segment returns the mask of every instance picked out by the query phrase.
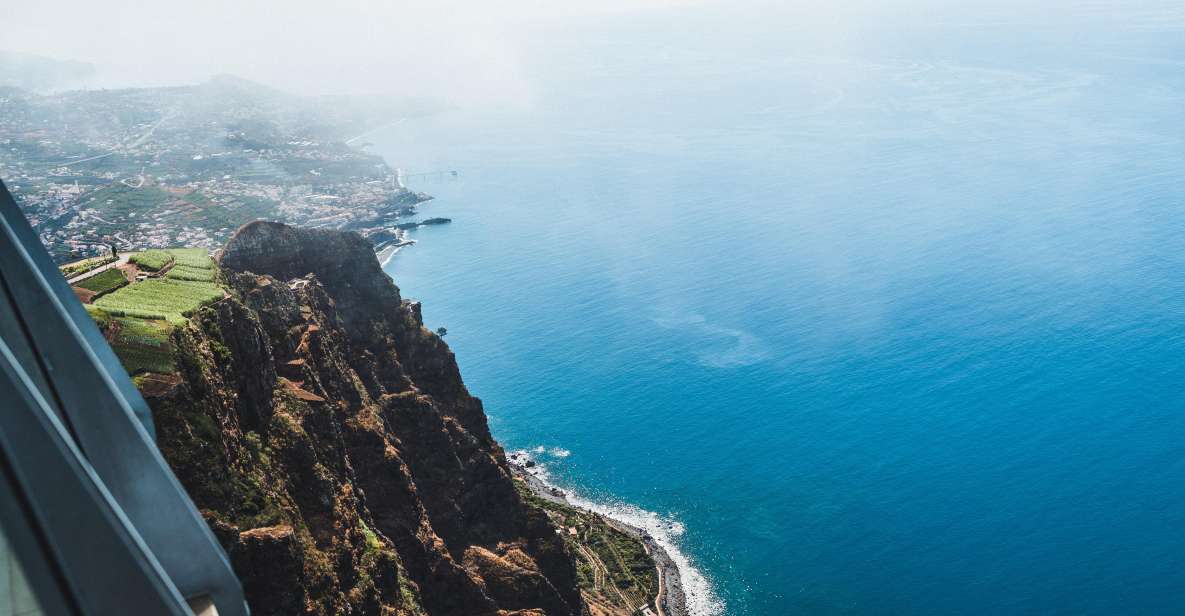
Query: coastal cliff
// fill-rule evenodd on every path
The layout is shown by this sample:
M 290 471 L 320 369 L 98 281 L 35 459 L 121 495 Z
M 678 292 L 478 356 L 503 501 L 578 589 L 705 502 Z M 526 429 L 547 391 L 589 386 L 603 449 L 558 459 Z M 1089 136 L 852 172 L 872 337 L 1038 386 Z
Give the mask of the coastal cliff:
M 239 228 L 221 254 L 219 275 L 227 297 L 197 310 L 172 335 L 174 373 L 143 372 L 134 377 L 153 410 L 160 449 L 226 549 L 255 615 L 428 614 L 432 616 L 632 614 L 654 595 L 654 567 L 640 541 L 598 530 L 603 522 L 594 515 L 572 527 L 558 527 L 566 519 L 533 499 L 490 433 L 481 402 L 467 392 L 451 350 L 423 325 L 418 304 L 405 299 L 376 261 L 371 243 L 357 234 L 258 222 Z M 577 537 L 584 534 L 623 542 L 615 561 L 590 568 Z

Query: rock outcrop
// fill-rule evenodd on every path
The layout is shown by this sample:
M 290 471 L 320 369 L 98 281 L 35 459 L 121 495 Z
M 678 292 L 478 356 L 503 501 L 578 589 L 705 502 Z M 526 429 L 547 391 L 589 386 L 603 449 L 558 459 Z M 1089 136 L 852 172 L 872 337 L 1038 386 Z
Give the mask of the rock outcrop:
M 585 612 L 572 555 L 547 515 L 518 495 L 503 451 L 490 434 L 480 400 L 468 394 L 449 346 L 423 326 L 417 304 L 405 300 L 377 263 L 370 242 L 355 234 L 257 222 L 241 228 L 227 244 L 219 261 L 231 297 L 199 310 L 174 336 L 179 379 L 145 388 L 156 420 L 159 447 L 229 553 L 255 615 L 424 614 L 435 616 L 577 615 Z

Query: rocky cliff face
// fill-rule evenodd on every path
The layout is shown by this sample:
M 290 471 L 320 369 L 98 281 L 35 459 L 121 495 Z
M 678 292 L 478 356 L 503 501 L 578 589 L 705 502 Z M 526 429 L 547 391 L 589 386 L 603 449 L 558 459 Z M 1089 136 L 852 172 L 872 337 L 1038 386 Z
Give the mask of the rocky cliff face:
M 405 300 L 377 263 L 370 243 L 355 234 L 297 228 L 260 221 L 241 228 L 226 246 L 220 262 L 231 296 L 200 311 L 174 333 L 178 373 L 137 378 L 155 414 L 159 446 L 224 545 L 243 583 L 254 615 L 284 614 L 577 615 L 584 611 L 572 555 L 546 514 L 519 497 L 501 448 L 491 437 L 480 400 L 468 394 L 448 345 L 422 325 L 418 304 Z

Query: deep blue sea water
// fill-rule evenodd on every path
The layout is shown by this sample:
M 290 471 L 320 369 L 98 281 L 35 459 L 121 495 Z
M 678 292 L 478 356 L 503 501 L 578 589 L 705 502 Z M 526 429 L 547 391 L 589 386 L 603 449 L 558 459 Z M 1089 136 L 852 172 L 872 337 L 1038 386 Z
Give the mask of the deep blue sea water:
M 419 244 L 398 253 L 386 267 L 407 296 L 422 299 L 427 325 L 445 327 L 469 388 L 484 400 L 496 436 L 510 449 L 536 448 L 555 481 L 602 503 L 628 503 L 657 514 L 712 589 L 699 613 L 756 614 L 829 613 L 1180 613 L 1185 607 L 1185 8 L 1164 3 L 1119 9 L 1100 4 L 1044 10 L 878 12 L 798 23 L 782 15 L 702 9 L 605 18 L 531 39 L 522 52 L 529 104 L 466 109 L 402 123 L 375 137 L 375 150 L 409 172 L 456 168 L 459 180 L 410 184 L 437 197 L 422 212 L 454 223 L 412 232 Z

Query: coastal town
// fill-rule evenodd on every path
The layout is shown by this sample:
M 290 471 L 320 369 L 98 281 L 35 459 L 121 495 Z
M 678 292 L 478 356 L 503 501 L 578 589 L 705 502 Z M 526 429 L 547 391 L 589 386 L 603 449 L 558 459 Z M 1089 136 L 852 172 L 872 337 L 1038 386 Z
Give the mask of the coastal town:
M 364 356 L 355 349 L 329 350 L 325 345 L 348 340 L 342 329 L 327 337 L 321 330 L 342 325 L 318 310 L 337 308 L 374 316 L 383 328 L 410 327 L 418 338 L 398 337 L 431 352 L 453 354 L 423 323 L 418 302 L 401 300 L 389 277 L 374 265 L 408 243 L 411 229 L 451 222 L 442 216 L 421 217 L 417 207 L 432 198 L 406 188 L 403 172 L 364 150 L 363 136 L 386 125 L 375 110 L 300 99 L 236 78 L 218 78 L 193 87 L 74 91 L 44 95 L 0 85 L 0 176 L 60 271 L 141 394 L 152 404 L 169 405 L 181 395 L 197 395 L 188 408 L 208 408 L 201 399 L 215 388 L 187 388 L 185 365 L 213 367 L 216 360 L 254 372 L 259 364 L 272 362 L 276 399 L 290 404 L 294 413 L 332 403 L 331 395 L 348 387 L 320 385 L 347 373 L 316 373 L 324 355 Z M 489 519 L 510 524 L 510 540 L 468 547 L 464 563 L 478 573 L 483 602 L 503 601 L 504 589 L 485 595 L 485 578 L 518 596 L 589 616 L 688 616 L 687 601 L 672 545 L 643 528 L 570 500 L 568 493 L 548 483 L 528 455 L 519 451 L 506 458 L 508 475 L 487 476 L 467 491 L 494 489 L 504 480 L 516 505 L 496 511 Z M 402 587 L 397 600 L 416 614 L 429 613 L 419 603 L 440 610 L 441 598 L 425 592 L 438 580 L 421 577 L 417 588 L 404 565 L 392 567 L 377 558 L 397 532 L 357 519 L 366 550 L 346 568 L 377 580 L 380 571 Z M 294 315 L 300 342 L 278 357 L 292 328 L 241 333 L 270 337 L 265 356 L 251 357 L 232 341 L 231 327 L 268 322 L 280 315 Z M 284 512 L 281 503 L 270 507 L 267 520 L 245 520 L 253 527 L 234 533 L 239 539 L 294 526 L 263 525 L 264 521 L 308 524 L 300 511 Z M 264 254 L 288 250 L 278 263 L 309 259 L 300 273 L 330 269 L 345 276 L 272 277 Z M 288 467 L 268 468 L 263 456 L 229 472 L 250 472 L 252 485 L 285 477 Z M 349 292 L 339 304 L 330 291 L 369 287 L 366 297 L 395 298 L 395 305 L 351 305 Z M 184 473 L 194 460 L 167 436 L 158 441 L 167 460 Z M 246 441 L 282 452 L 281 437 L 268 426 L 253 426 Z M 236 571 L 253 590 L 275 571 L 236 563 Z M 564 598 L 540 572 L 545 567 L 560 582 L 573 592 Z M 323 549 L 312 544 L 295 547 L 311 562 Z M 554 597 L 529 591 L 539 578 L 553 588 Z M 264 291 L 275 304 L 256 305 L 243 298 Z M 247 597 L 269 607 L 277 604 L 264 590 Z M 309 229 L 355 231 L 370 241 L 376 256 L 354 235 Z M 238 315 L 255 311 L 257 318 L 222 320 L 226 309 Z M 212 420 L 199 409 L 186 416 L 204 425 Z M 276 494 L 298 484 L 280 482 L 270 488 Z M 417 174 L 457 178 L 456 170 Z M 404 310 L 415 318 L 381 321 Z M 348 595 L 333 591 L 324 602 L 340 601 Z M 407 443 L 425 438 L 409 429 Z M 390 390 L 413 382 L 405 375 Z M 204 489 L 191 483 L 185 487 L 196 495 Z M 165 434 L 197 434 L 190 428 Z M 199 439 L 224 437 L 203 432 Z
M 0 88 L 0 173 L 48 250 L 59 263 L 116 251 L 183 246 L 214 248 L 224 243 L 237 226 L 258 218 L 307 226 L 354 230 L 372 239 L 378 249 L 406 242 L 403 232 L 428 196 L 405 188 L 398 170 L 361 148 L 356 136 L 383 124 L 381 110 L 298 98 L 238 78 L 221 77 L 196 86 L 115 90 L 81 90 L 43 96 L 12 87 Z

